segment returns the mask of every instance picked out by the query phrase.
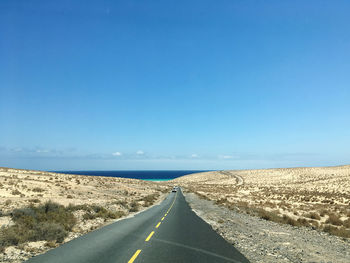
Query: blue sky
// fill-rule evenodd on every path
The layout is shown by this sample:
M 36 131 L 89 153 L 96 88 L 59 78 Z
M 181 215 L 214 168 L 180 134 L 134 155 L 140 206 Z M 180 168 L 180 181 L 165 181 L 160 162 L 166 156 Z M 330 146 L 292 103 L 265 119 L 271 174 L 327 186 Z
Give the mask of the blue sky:
M 235 169 L 349 164 L 350 157 L 350 1 L 231 1 L 38 1 L 11 1 L 0 1 L 0 166 L 48 170 L 171 169 Z

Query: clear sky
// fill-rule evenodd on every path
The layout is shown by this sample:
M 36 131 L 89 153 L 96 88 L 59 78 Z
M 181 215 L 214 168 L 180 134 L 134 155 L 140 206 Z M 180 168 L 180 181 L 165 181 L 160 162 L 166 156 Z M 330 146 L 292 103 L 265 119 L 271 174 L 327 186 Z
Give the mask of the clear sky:
M 113 1 L 95 1 L 1 0 L 0 5 L 0 166 L 50 170 L 195 169 L 233 169 L 350 164 L 350 1 L 294 0 L 259 1 L 239 0 Z

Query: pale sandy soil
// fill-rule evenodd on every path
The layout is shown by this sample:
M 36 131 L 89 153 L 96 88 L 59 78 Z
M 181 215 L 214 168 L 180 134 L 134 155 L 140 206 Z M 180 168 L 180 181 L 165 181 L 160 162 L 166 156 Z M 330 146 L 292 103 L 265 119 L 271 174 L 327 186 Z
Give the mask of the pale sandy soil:
M 350 236 L 350 165 L 345 166 L 329 167 L 295 168 L 251 170 L 238 170 L 211 172 L 189 175 L 173 180 L 188 191 L 196 193 L 202 197 L 214 201 L 218 204 L 233 209 L 239 210 L 266 218 L 273 221 L 281 221 L 287 224 L 309 226 L 342 236 Z
M 76 175 L 62 174 L 47 172 L 25 170 L 5 168 L 0 168 L 0 230 L 12 225 L 10 214 L 14 209 L 43 204 L 49 200 L 66 206 L 70 204 L 77 205 L 99 205 L 113 212 L 120 212 L 125 216 L 136 211 L 132 208 L 136 203 L 137 210 L 141 210 L 152 204 L 161 200 L 169 190 L 168 184 L 132 179 Z M 7 247 L 3 253 L 0 253 L 0 262 L 20 262 L 32 256 L 45 251 L 49 249 L 45 241 L 39 241 L 35 242 L 29 242 L 16 246 Z M 85 211 L 79 210 L 74 212 L 77 222 L 69 236 L 65 238 L 64 242 L 68 241 L 108 223 L 115 221 L 115 219 L 95 218 L 91 220 L 83 218 Z M 146 201 L 146 197 L 154 194 L 155 198 L 151 203 Z M 60 244 L 49 244 L 56 246 Z
M 186 193 L 185 196 L 192 209 L 209 224 L 222 236 L 231 244 L 235 246 L 251 263 L 299 263 L 303 262 L 314 263 L 349 263 L 350 253 L 350 239 L 345 239 L 330 235 L 324 232 L 305 227 L 295 227 L 266 220 L 217 205 L 212 201 L 202 199 L 192 193 Z
M 350 252 L 350 166 L 348 166 L 252 170 L 236 170 L 211 172 L 188 175 L 174 180 L 186 193 L 186 198 L 194 211 L 206 221 L 224 238 L 238 249 L 253 263 L 281 263 L 285 262 L 294 263 L 306 262 L 331 263 L 349 262 Z

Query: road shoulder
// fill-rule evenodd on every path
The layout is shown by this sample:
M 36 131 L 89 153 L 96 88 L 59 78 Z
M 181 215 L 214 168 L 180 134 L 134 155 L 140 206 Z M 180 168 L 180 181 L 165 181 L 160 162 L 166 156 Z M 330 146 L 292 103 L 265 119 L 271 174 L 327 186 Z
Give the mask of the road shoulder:
M 219 234 L 235 247 L 252 262 L 317 262 L 331 262 L 346 263 L 350 257 L 350 241 L 305 227 L 298 228 L 287 225 L 283 225 L 252 216 L 215 205 L 212 201 L 201 199 L 193 193 L 184 193 L 186 200 L 190 205 L 194 212 L 213 227 Z

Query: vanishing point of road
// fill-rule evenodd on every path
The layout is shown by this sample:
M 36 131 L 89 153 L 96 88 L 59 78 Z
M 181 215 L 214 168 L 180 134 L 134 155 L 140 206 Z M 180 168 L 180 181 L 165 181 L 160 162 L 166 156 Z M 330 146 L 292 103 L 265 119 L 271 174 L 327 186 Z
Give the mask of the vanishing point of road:
M 46 253 L 32 258 L 26 262 L 31 263 L 117 263 L 176 262 L 205 263 L 224 262 L 245 263 L 249 262 L 241 253 L 219 235 L 205 222 L 194 213 L 189 206 L 180 189 L 175 193 L 169 194 L 164 201 L 130 218 L 123 219 L 82 236 Z

